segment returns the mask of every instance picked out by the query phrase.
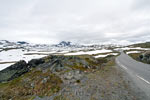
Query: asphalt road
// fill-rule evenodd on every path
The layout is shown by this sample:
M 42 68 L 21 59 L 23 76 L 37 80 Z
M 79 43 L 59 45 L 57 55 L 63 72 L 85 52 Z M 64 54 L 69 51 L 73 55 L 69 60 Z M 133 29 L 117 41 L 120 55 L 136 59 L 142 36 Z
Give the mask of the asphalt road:
M 147 100 L 150 100 L 150 65 L 139 62 L 133 59 L 124 53 L 122 52 L 121 51 L 121 55 L 116 58 L 116 63 L 129 74 L 132 79 L 137 86 L 147 95 L 149 99 Z

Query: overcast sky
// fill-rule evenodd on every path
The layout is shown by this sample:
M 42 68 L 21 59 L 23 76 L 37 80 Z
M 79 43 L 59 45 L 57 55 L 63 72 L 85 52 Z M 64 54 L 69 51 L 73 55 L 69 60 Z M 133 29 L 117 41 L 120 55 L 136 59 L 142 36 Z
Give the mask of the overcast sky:
M 139 42 L 150 41 L 150 0 L 0 0 L 0 39 L 13 40 L 22 40 L 34 43 L 56 43 L 63 40 L 87 44 L 90 43 L 126 43 Z

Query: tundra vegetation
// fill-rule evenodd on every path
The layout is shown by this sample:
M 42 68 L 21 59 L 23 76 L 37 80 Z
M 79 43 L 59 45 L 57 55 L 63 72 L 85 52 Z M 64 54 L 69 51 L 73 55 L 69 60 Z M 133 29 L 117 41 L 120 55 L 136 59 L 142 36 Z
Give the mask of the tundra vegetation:
M 140 100 L 136 95 L 135 91 L 131 90 L 131 88 L 129 84 L 128 85 L 129 81 L 125 81 L 122 74 L 117 68 L 116 64 L 115 63 L 115 56 L 111 55 L 103 58 L 95 58 L 92 56 L 85 55 L 79 56 L 73 56 L 53 55 L 49 55 L 49 56 L 38 59 L 33 59 L 27 63 L 24 61 L 20 61 L 13 65 L 1 71 L 0 72 L 0 100 L 48 100 L 103 100 L 116 100 L 122 98 L 121 100 L 134 100 L 132 99 Z

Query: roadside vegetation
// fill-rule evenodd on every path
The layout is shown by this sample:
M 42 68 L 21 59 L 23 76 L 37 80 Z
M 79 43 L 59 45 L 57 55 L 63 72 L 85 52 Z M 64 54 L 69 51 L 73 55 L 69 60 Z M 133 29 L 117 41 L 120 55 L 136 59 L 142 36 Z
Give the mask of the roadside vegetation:
M 135 49 L 132 49 L 128 50 L 124 50 L 124 54 L 125 53 L 133 51 L 144 52 L 147 50 L 145 50 Z
M 132 53 L 127 55 L 131 56 L 133 59 L 134 59 L 138 61 L 140 61 L 139 56 L 142 54 L 140 53 Z
M 134 49 L 129 49 L 131 50 L 124 50 L 124 53 L 128 54 L 129 56 L 138 61 L 141 62 L 148 64 L 150 64 L 150 50 Z
M 128 55 L 130 56 L 134 59 L 141 62 L 148 64 L 150 64 L 150 51 L 145 51 L 147 52 L 136 53 L 132 53 Z

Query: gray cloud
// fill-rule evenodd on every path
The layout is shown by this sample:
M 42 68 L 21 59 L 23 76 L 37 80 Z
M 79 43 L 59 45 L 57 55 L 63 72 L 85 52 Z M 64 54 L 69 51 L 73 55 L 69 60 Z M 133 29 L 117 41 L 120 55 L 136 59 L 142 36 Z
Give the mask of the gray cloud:
M 83 43 L 128 43 L 142 41 L 150 41 L 149 37 L 150 29 L 150 12 L 149 14 L 150 6 L 150 0 L 23 0 L 0 0 L 0 32 L 1 36 L 0 39 L 17 40 L 23 40 L 35 43 L 55 43 L 64 40 Z

